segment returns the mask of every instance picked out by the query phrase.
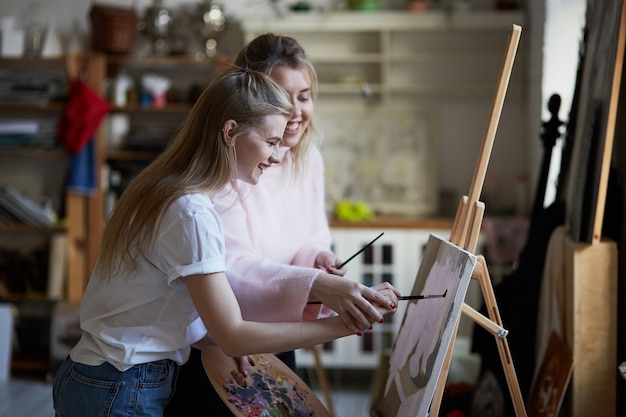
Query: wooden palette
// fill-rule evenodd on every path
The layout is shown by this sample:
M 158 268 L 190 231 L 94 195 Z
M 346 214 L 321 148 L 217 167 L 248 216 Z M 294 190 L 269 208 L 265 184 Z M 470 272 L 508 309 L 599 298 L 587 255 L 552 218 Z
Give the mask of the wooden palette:
M 249 373 L 244 386 L 233 379 L 231 373 L 235 368 L 235 363 L 233 359 L 227 356 L 217 347 L 212 346 L 202 349 L 202 362 L 207 376 L 220 397 L 235 416 L 250 417 L 332 417 L 328 411 L 315 394 L 291 369 L 273 354 L 257 354 L 248 356 L 250 362 Z

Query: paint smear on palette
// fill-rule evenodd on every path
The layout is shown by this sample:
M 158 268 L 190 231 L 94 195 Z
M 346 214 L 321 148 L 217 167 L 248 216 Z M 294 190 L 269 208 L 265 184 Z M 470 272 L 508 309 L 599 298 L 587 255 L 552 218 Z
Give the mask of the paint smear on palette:
M 317 414 L 307 399 L 310 394 L 304 393 L 309 389 L 299 390 L 298 381 L 279 371 L 274 370 L 270 361 L 260 356 L 253 372 L 249 373 L 248 380 L 251 384 L 244 388 L 228 376 L 223 386 L 228 394 L 228 400 L 242 415 L 253 417 L 311 417 Z

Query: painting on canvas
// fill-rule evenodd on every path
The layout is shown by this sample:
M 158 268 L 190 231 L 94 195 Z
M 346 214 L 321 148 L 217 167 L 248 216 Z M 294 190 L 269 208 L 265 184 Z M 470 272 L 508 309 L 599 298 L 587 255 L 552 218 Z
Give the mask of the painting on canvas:
M 411 301 L 407 308 L 389 360 L 388 372 L 378 403 L 374 405 L 372 413 L 384 417 L 426 417 L 428 413 L 448 348 L 453 337 L 454 330 L 476 262 L 476 256 L 436 236 L 430 235 L 412 291 L 411 295 L 430 294 L 441 294 L 447 291 L 446 297 L 420 299 Z

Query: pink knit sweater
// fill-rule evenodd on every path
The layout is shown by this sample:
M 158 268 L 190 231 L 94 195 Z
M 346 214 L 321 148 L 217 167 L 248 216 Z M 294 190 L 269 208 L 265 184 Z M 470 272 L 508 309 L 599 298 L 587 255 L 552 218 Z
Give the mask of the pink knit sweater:
M 227 276 L 241 307 L 244 319 L 271 322 L 308 320 L 317 318 L 320 313 L 320 306 L 306 306 L 313 281 L 321 271 L 315 268 L 314 261 L 319 251 L 330 251 L 331 237 L 325 212 L 323 160 L 318 148 L 312 147 L 309 152 L 305 171 L 297 177 L 292 167 L 291 155 L 288 151 L 280 164 L 274 165 L 263 173 L 258 184 L 253 186 L 238 181 L 236 189 L 229 185 L 214 198 L 216 208 L 222 219 L 225 232 Z

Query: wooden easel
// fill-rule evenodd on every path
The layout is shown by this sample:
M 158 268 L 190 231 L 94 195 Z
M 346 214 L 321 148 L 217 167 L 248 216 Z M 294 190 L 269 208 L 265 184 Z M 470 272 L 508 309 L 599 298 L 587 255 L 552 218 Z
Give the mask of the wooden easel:
M 469 195 L 462 197 L 456 215 L 451 232 L 450 242 L 470 252 L 475 252 L 484 214 L 485 206 L 479 199 L 486 173 L 487 168 L 509 81 L 521 33 L 521 26 L 513 25 L 511 30 L 500 77 L 495 95 L 488 127 L 470 188 Z M 506 337 L 508 333 L 503 326 L 486 262 L 483 256 L 479 256 L 477 265 L 471 278 L 479 280 L 489 317 L 486 317 L 468 305 L 464 303 L 461 311 L 486 330 L 494 335 L 517 417 L 527 417 L 526 412 Z M 452 339 L 448 348 L 433 398 L 430 415 L 434 416 L 438 415 L 449 369 L 459 323 L 460 316 L 456 323 Z
M 327 376 L 326 371 L 324 367 L 319 353 L 318 346 L 314 345 L 309 348 L 314 357 L 316 376 L 320 385 L 320 390 L 321 390 L 325 400 L 326 406 L 331 416 L 332 417 L 336 416 L 334 409 L 333 401 Z

